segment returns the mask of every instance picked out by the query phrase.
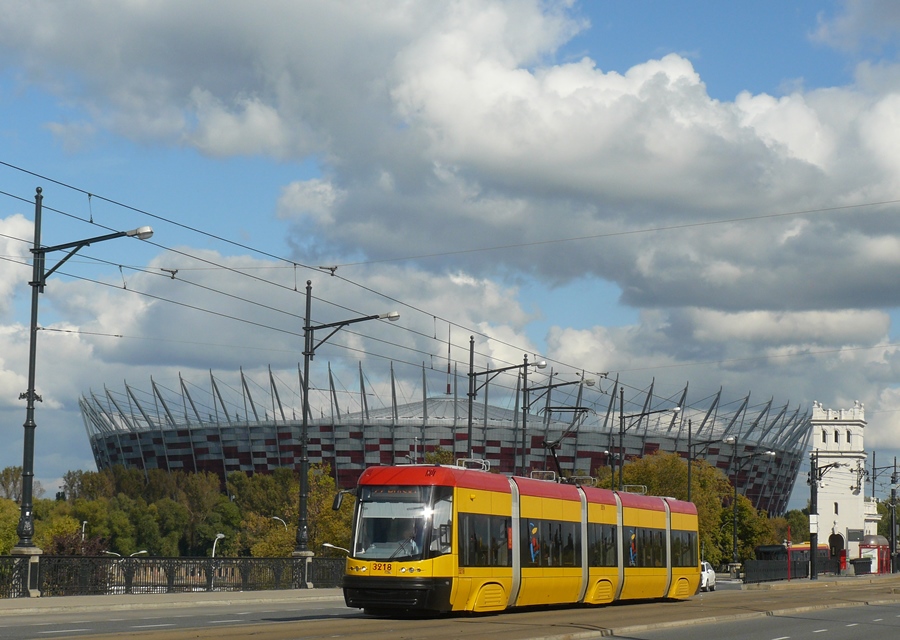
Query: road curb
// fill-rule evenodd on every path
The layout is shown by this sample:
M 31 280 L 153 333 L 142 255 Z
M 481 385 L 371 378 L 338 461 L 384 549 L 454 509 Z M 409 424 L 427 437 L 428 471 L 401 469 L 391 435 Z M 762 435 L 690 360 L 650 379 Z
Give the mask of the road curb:
M 590 640 L 596 638 L 627 636 L 647 631 L 676 628 L 688 626 L 745 620 L 767 617 L 782 616 L 828 609 L 867 606 L 877 606 L 896 605 L 898 600 L 879 600 L 839 603 L 833 603 L 764 611 L 753 612 L 677 620 L 622 627 L 614 627 L 602 628 L 592 631 L 582 631 L 530 639 L 532 640 Z

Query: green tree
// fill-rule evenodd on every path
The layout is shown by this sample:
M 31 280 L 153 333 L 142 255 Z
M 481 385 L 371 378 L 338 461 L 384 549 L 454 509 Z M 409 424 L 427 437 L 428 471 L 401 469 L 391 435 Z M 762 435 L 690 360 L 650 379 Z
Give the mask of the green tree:
M 83 498 L 77 498 L 65 512 L 67 512 L 80 522 L 88 522 L 88 527 L 91 535 L 106 539 L 110 539 L 109 513 L 111 505 L 110 501 L 105 499 L 91 500 Z M 57 512 L 63 512 L 62 508 Z
M 22 467 L 18 466 L 12 466 L 0 470 L 0 498 L 10 499 L 16 502 L 20 502 L 23 488 L 22 479 Z M 38 480 L 33 480 L 32 495 L 34 499 L 39 499 L 46 493 Z
M 216 533 L 213 519 L 214 509 L 223 498 L 220 489 L 220 483 L 217 475 L 206 472 L 185 474 L 180 472 L 175 473 L 180 494 L 179 501 L 186 507 L 189 517 L 186 533 L 186 540 L 191 555 L 206 555 L 207 542 L 215 538 Z
M 7 499 L 17 502 L 21 501 L 22 487 L 22 466 L 11 466 L 0 470 L 0 498 Z
M 18 505 L 10 499 L 0 498 L 0 555 L 8 555 L 19 539 L 16 531 L 21 511 Z
M 190 519 L 190 515 L 186 506 L 181 503 L 169 498 L 165 498 L 155 502 L 150 508 L 154 514 L 158 524 L 159 542 L 157 547 L 148 548 L 151 554 L 156 555 L 172 557 L 187 555 L 188 549 L 185 535 Z
M 446 450 L 439 446 L 436 446 L 433 450 L 425 453 L 424 460 L 426 464 L 452 465 L 455 463 L 452 450 Z
M 108 500 L 116 495 L 114 479 L 112 473 L 105 471 L 103 472 L 83 472 L 78 481 L 76 496 L 89 500 Z
M 792 543 L 808 542 L 810 537 L 808 512 L 804 510 L 789 510 L 783 518 L 784 524 L 784 528 L 779 528 L 779 519 L 775 519 L 776 529 L 776 538 L 782 541 L 790 539 Z
M 228 493 L 243 512 L 254 512 L 263 516 L 276 516 L 286 520 L 285 515 L 292 511 L 296 512 L 299 493 L 299 482 L 296 475 L 291 469 L 279 468 L 271 474 L 257 474 L 249 476 L 242 472 L 237 472 L 229 474 L 226 486 Z
M 159 469 L 152 469 L 147 471 L 146 488 L 142 495 L 149 503 L 165 498 L 178 499 L 180 494 L 180 490 L 178 484 L 179 474 L 167 472 Z
M 146 476 L 142 470 L 134 468 L 127 469 L 120 465 L 116 465 L 100 473 L 106 473 L 110 475 L 113 489 L 109 497 L 117 495 L 121 493 L 132 498 L 136 498 L 143 495 L 144 490 L 146 486 Z
M 109 501 L 108 527 L 110 544 L 113 549 L 117 550 L 137 549 L 137 538 L 138 530 L 131 516 L 143 502 L 134 500 L 122 492 L 113 499 Z
M 328 464 L 311 465 L 309 477 L 310 492 L 308 506 L 309 536 L 309 547 L 318 554 L 322 553 L 322 543 L 326 542 L 343 547 L 348 548 L 350 543 L 351 525 L 354 501 L 345 499 L 341 509 L 337 511 L 332 510 L 333 499 L 337 491 L 335 482 L 330 473 L 330 468 Z
M 742 495 L 738 495 L 736 512 L 737 516 L 737 561 L 741 562 L 754 557 L 755 546 L 766 544 L 780 544 L 782 540 L 778 539 L 773 524 L 764 512 L 760 512 L 755 509 L 749 499 Z M 723 510 L 720 528 L 720 548 L 729 561 L 733 558 L 734 546 L 734 540 L 733 536 L 735 517 L 734 502 L 727 509 Z
M 81 478 L 85 472 L 80 470 L 73 471 L 69 470 L 63 475 L 62 484 L 62 490 L 64 498 L 70 502 L 73 502 L 80 495 L 81 485 Z
M 271 517 L 267 517 L 254 512 L 248 512 L 245 516 L 240 529 L 242 538 L 242 542 L 253 557 L 283 557 L 290 556 L 296 545 L 296 523 L 280 522 Z

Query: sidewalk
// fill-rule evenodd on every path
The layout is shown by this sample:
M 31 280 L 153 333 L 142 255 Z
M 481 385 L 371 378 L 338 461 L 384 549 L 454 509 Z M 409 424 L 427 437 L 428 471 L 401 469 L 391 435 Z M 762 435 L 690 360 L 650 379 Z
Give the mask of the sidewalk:
M 237 591 L 191 592 L 152 594 L 65 596 L 52 597 L 0 599 L 0 615 L 23 615 L 56 612 L 84 611 L 101 610 L 107 611 L 191 607 L 203 605 L 212 606 L 228 606 L 251 602 L 259 603 L 272 602 L 282 603 L 300 601 L 343 602 L 343 591 L 337 588 L 325 589 L 306 589 L 253 591 L 241 592 Z

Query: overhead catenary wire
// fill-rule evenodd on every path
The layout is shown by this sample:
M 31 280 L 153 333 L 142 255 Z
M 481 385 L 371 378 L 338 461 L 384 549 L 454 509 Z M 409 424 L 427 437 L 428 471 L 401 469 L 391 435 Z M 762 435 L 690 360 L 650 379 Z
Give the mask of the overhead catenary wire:
M 136 213 L 274 260 L 293 270 L 295 274 L 293 286 L 282 285 L 266 278 L 261 278 L 245 272 L 258 267 L 242 269 L 218 263 L 187 252 L 167 247 L 157 242 L 149 242 L 159 248 L 209 265 L 214 269 L 224 269 L 244 277 L 253 278 L 259 282 L 297 293 L 296 268 L 300 267 L 318 272 L 319 268 L 282 257 L 267 251 L 225 238 L 221 236 L 124 203 L 0 160 L 0 165 L 19 171 L 82 194 L 88 197 L 90 215 L 88 219 L 44 205 L 44 209 L 108 230 L 114 230 L 94 221 L 91 203 L 94 198 Z M 666 231 L 694 227 L 818 213 L 830 212 L 867 207 L 897 204 L 900 200 L 887 201 L 781 213 L 766 214 L 713 221 L 706 221 L 602 234 L 587 235 L 571 238 L 551 239 L 539 242 L 470 249 L 429 255 L 435 256 L 476 251 L 501 250 L 514 247 L 521 247 L 631 234 Z M 486 333 L 458 323 L 403 301 L 336 273 L 332 269 L 331 274 L 347 283 L 420 314 L 431 317 L 435 323 L 440 319 L 447 322 L 449 327 L 455 327 L 503 346 L 527 352 L 529 350 Z M 770 358 L 774 355 L 697 363 L 684 363 L 625 369 L 619 371 L 638 371 L 723 362 L 736 362 Z M 210 287 L 192 283 L 210 292 L 230 297 L 245 303 L 276 311 L 299 319 L 298 315 Z M 150 294 L 142 293 L 160 301 L 184 306 L 239 321 L 244 319 L 190 305 Z M 448 363 L 451 344 L 449 336 L 445 342 L 436 335 L 429 336 L 408 326 L 402 329 L 414 335 L 431 340 L 448 348 Z M 408 256 L 408 257 L 346 264 L 341 266 L 403 260 L 411 260 L 430 256 Z M 355 313 L 359 312 L 337 303 L 316 296 L 318 302 Z M 576 371 L 585 367 L 547 359 L 551 362 Z M 0 194 L 31 204 L 31 200 L 0 190 Z M 385 343 L 397 348 L 410 349 L 406 345 L 381 340 Z M 434 356 L 431 351 L 413 350 L 414 352 Z M 793 355 L 809 355 L 810 351 L 803 354 L 784 354 L 776 357 L 789 357 Z M 278 330 L 262 323 L 253 323 L 258 326 Z M 466 365 L 463 361 L 454 358 L 454 363 Z M 843 349 L 822 351 L 822 353 L 837 352 Z M 493 355 L 493 359 L 504 364 L 511 364 L 498 359 Z M 487 358 L 490 354 L 478 353 L 480 357 Z M 97 260 L 101 262 L 123 266 L 109 261 Z M 290 335 L 300 335 L 295 332 L 287 331 Z M 191 268 L 178 266 L 180 270 Z M 27 241 L 19 238 L 11 238 L 16 240 Z M 181 282 L 189 282 L 180 277 Z M 362 336 L 373 340 L 372 336 Z M 367 352 L 371 356 L 378 355 Z

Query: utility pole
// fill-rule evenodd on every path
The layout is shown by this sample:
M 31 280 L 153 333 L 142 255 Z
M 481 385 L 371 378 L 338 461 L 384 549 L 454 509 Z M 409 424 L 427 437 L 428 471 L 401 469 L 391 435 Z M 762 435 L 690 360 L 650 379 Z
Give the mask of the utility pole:
M 810 491 L 810 511 L 809 515 L 810 529 L 810 580 L 817 580 L 817 562 L 818 536 L 818 510 L 817 506 L 818 472 L 817 466 L 818 460 L 817 452 L 813 450 L 810 455 L 811 462 L 809 475 Z
M 897 533 L 896 510 L 896 498 L 898 478 L 897 471 L 897 459 L 895 455 L 894 460 L 894 466 L 891 481 L 891 552 L 890 556 L 891 560 L 891 574 L 895 571 L 897 552 Z

